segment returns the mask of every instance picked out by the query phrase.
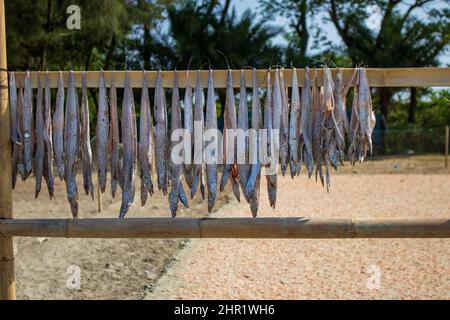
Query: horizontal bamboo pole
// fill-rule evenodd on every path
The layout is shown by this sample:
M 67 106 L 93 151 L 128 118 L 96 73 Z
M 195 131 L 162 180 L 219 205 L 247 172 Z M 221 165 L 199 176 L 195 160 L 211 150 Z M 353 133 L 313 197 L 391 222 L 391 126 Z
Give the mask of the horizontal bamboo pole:
M 321 239 L 344 238 L 450 238 L 450 220 L 443 218 L 391 218 L 387 219 L 341 218 L 180 218 L 129 218 L 125 219 L 103 218 L 99 219 L 10 219 L 0 220 L 0 236 L 49 237 L 72 238 L 293 238 L 312 238 Z
M 450 68 L 446 67 L 440 68 L 433 68 L 389 68 L 385 69 L 375 68 L 367 68 L 368 78 L 371 87 L 445 87 L 450 86 Z M 178 75 L 180 88 L 186 87 L 187 78 L 193 88 L 196 83 L 196 71 L 176 71 Z M 227 70 L 213 70 L 214 84 L 216 88 L 225 88 L 226 84 Z M 128 71 L 131 86 L 137 88 L 141 88 L 143 73 L 142 71 Z M 94 88 L 98 87 L 100 71 L 87 71 L 87 87 Z M 163 86 L 170 89 L 173 85 L 174 71 L 162 71 Z M 43 82 L 45 76 L 45 72 L 30 72 L 31 82 L 33 88 L 37 88 L 37 80 L 39 76 Z M 115 77 L 116 87 L 123 87 L 124 83 L 125 71 L 114 71 Z M 266 87 L 266 70 L 257 70 L 258 83 L 260 87 Z M 57 88 L 58 71 L 49 71 L 50 87 Z M 157 71 L 146 71 L 149 87 L 154 87 L 157 73 Z M 234 88 L 238 88 L 240 83 L 240 70 L 232 70 Z M 292 73 L 292 69 L 285 69 L 284 74 L 286 86 L 291 86 Z M 245 71 L 246 87 L 252 87 L 252 70 L 246 69 Z M 305 69 L 297 69 L 297 73 L 299 86 L 303 86 Z M 16 72 L 18 87 L 23 87 L 25 72 Z M 203 87 L 207 86 L 208 70 L 201 70 L 201 82 Z M 354 69 L 346 68 L 344 71 L 344 83 L 347 83 L 351 77 Z M 82 71 L 74 72 L 77 87 L 81 87 L 81 81 Z M 317 69 L 317 85 L 322 85 L 323 81 L 323 73 L 321 69 Z M 109 86 L 111 78 L 112 71 L 104 71 L 106 85 Z M 64 70 L 63 74 L 65 84 L 67 84 L 68 72 Z M 314 75 L 314 67 L 309 71 L 312 78 Z M 337 69 L 331 69 L 334 76 L 336 73 Z

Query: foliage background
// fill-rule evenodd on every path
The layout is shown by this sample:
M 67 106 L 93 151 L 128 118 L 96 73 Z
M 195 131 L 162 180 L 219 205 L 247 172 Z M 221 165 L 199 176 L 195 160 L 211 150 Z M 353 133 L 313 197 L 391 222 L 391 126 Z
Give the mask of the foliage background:
M 450 0 L 413 0 L 362 0 L 354 1 L 332 0 L 253 0 L 257 5 L 238 15 L 236 8 L 243 4 L 236 0 L 35 0 L 6 1 L 7 38 L 9 70 L 80 70 L 119 69 L 157 69 L 185 69 L 190 62 L 190 69 L 205 68 L 210 64 L 214 68 L 226 68 L 228 63 L 234 68 L 256 67 L 267 68 L 272 65 L 316 66 L 324 63 L 347 67 L 363 65 L 373 67 L 441 66 L 450 60 L 448 56 L 450 45 Z M 444 127 L 450 124 L 450 92 L 446 89 L 381 88 L 372 92 L 378 121 L 375 141 L 378 146 L 376 153 L 442 152 Z M 66 28 L 67 7 L 74 4 L 81 7 L 81 29 L 71 31 Z M 369 28 L 370 10 L 375 4 L 380 10 L 380 24 L 378 29 Z M 90 91 L 91 121 L 95 119 L 96 91 Z M 220 118 L 225 97 L 223 90 L 218 90 L 218 113 Z M 330 25 L 336 31 L 337 39 L 329 34 Z M 283 17 L 284 24 L 276 23 Z M 281 37 L 284 41 L 275 41 Z

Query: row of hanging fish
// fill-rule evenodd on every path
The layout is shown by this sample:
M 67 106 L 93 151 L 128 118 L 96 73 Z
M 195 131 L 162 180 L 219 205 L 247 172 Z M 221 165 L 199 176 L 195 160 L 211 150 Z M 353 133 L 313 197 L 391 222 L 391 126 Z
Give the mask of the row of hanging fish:
M 192 199 L 199 189 L 204 200 L 206 194 L 209 213 L 214 209 L 218 191 L 223 191 L 229 182 L 238 201 L 243 197 L 249 204 L 254 217 L 258 214 L 261 175 L 266 175 L 269 204 L 275 209 L 277 193 L 277 170 L 267 170 L 273 163 L 268 164 L 259 157 L 261 148 L 267 149 L 267 156 L 275 156 L 284 177 L 289 167 L 291 178 L 298 176 L 304 163 L 309 178 L 314 175 L 329 190 L 331 168 L 337 169 L 347 156 L 351 163 L 362 162 L 372 149 L 371 137 L 375 122 L 368 80 L 364 68 L 355 69 L 349 83 L 343 83 L 343 69 L 339 69 L 334 80 L 329 68 L 323 68 L 323 86 L 316 85 L 317 70 L 312 78 L 307 67 L 303 87 L 299 89 L 296 69 L 292 74 L 292 89 L 290 95 L 285 83 L 283 68 L 266 73 L 266 88 L 263 109 L 260 102 L 260 93 L 255 69 L 252 80 L 251 119 L 248 119 L 247 90 L 243 70 L 240 79 L 239 104 L 236 111 L 232 74 L 230 69 L 227 73 L 223 141 L 212 140 L 221 146 L 223 153 L 214 148 L 205 149 L 205 143 L 186 142 L 178 155 L 191 161 L 176 162 L 171 156 L 180 142 L 171 140 L 171 133 L 182 128 L 193 137 L 202 137 L 207 130 L 217 130 L 216 99 L 213 72 L 209 71 L 205 108 L 204 94 L 198 70 L 195 88 L 187 81 L 183 99 L 180 98 L 178 79 L 175 71 L 171 102 L 171 122 L 169 127 L 165 90 L 163 86 L 161 72 L 156 75 L 153 122 L 146 74 L 144 70 L 140 108 L 139 136 L 137 130 L 134 96 L 127 71 L 125 77 L 120 132 L 117 95 L 113 72 L 108 97 L 103 72 L 100 73 L 96 130 L 97 164 L 93 166 L 89 123 L 89 110 L 85 72 L 82 76 L 81 109 L 73 72 L 69 73 L 66 96 L 62 73 L 59 73 L 56 101 L 53 109 L 48 72 L 43 83 L 38 79 L 35 116 L 33 112 L 34 103 L 29 71 L 25 76 L 23 88 L 17 88 L 14 72 L 10 73 L 10 100 L 11 138 L 13 145 L 12 183 L 15 187 L 18 174 L 25 180 L 33 171 L 35 179 L 35 198 L 39 195 L 44 177 L 50 197 L 54 197 L 54 174 L 65 181 L 68 201 L 74 218 L 78 216 L 78 189 L 76 177 L 80 161 L 85 193 L 94 197 L 92 177 L 93 167 L 98 168 L 98 179 L 101 192 L 105 192 L 109 167 L 112 197 L 116 196 L 117 186 L 123 191 L 119 217 L 124 217 L 134 201 L 136 171 L 141 179 L 140 197 L 142 207 L 157 188 L 168 196 L 171 213 L 175 217 L 180 201 L 183 206 L 188 207 L 188 194 Z M 237 148 L 239 138 L 234 137 L 227 142 L 228 132 L 237 129 L 254 131 L 244 141 L 244 148 Z M 354 90 L 350 122 L 346 110 L 346 97 L 351 86 Z M 219 182 L 218 169 L 223 162 L 223 171 Z M 181 180 L 183 176 L 189 189 L 185 190 Z M 258 133 L 262 128 L 268 133 L 264 136 Z M 349 143 L 347 154 L 346 139 Z

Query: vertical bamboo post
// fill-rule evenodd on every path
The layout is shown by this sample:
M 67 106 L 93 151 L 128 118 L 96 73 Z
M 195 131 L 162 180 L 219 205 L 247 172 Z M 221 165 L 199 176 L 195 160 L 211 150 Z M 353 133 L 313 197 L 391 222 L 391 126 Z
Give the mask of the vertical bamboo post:
M 10 120 L 8 100 L 8 84 L 7 61 L 6 41 L 4 0 L 0 0 L 0 164 L 1 162 L 0 171 L 0 219 L 9 219 L 13 217 L 12 206 L 12 191 L 11 168 Z M 0 300 L 15 300 L 15 295 L 14 257 L 13 242 L 13 237 L 0 237 Z
M 448 163 L 449 145 L 449 126 L 447 125 L 445 129 L 445 168 L 448 168 Z

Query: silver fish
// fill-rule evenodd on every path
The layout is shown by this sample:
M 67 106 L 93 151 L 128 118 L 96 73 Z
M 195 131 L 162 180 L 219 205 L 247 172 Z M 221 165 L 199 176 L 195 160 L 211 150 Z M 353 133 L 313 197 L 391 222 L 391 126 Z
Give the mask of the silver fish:
M 124 218 L 134 200 L 135 192 L 135 183 L 136 151 L 136 137 L 135 108 L 132 88 L 130 86 L 128 71 L 125 74 L 124 95 L 122 109 L 122 132 L 123 154 L 123 159 L 122 178 L 123 184 L 122 201 L 120 211 L 119 218 Z
M 34 147 L 33 108 L 33 100 L 32 98 L 33 94 L 30 81 L 30 74 L 28 70 L 24 82 L 24 92 L 23 115 L 23 129 L 23 147 L 24 175 L 22 176 L 22 180 L 26 180 L 27 177 L 31 174 L 33 165 L 32 167 Z
M 12 187 L 14 190 L 17 178 L 17 174 L 19 170 L 19 158 L 21 157 L 22 149 L 21 134 L 19 126 L 20 126 L 20 108 L 17 97 L 17 88 L 16 88 L 14 72 L 10 72 L 9 89 L 9 99 L 10 121 L 10 138 L 13 144 L 13 152 L 12 175 Z
M 359 112 L 358 107 L 359 109 L 359 101 L 358 86 L 354 86 L 354 91 L 352 104 L 352 108 L 350 125 L 349 130 L 350 140 L 350 144 L 348 152 L 348 156 L 351 164 L 354 165 L 357 158 L 359 158 L 358 154 L 359 138 Z M 356 81 L 359 82 L 359 80 Z
M 214 134 L 209 144 L 205 149 L 206 174 L 208 197 L 208 212 L 212 212 L 215 204 L 217 192 L 217 166 L 218 138 L 216 134 Z M 213 75 L 212 70 L 209 71 L 207 96 L 206 113 L 206 130 L 211 130 L 208 132 L 217 133 L 217 118 L 215 97 Z
M 317 86 L 317 71 L 315 71 L 315 82 L 312 91 L 313 117 L 313 155 L 316 169 L 315 173 L 317 182 L 318 176 L 324 186 L 324 178 L 322 168 L 322 157 L 321 150 L 322 134 L 323 116 L 323 112 L 322 108 L 323 104 L 320 99 L 323 99 L 323 90 Z
M 178 199 L 182 202 L 184 206 L 188 208 L 187 198 L 180 180 L 182 165 L 182 163 L 177 163 L 177 158 L 175 162 L 173 157 L 179 156 L 181 160 L 183 157 L 183 147 L 176 156 L 175 153 L 175 149 L 179 143 L 183 143 L 174 139 L 174 134 L 177 134 L 182 128 L 181 108 L 180 105 L 179 88 L 177 72 L 174 70 L 174 80 L 172 94 L 172 107 L 171 128 L 172 132 L 171 139 L 171 148 L 170 167 L 171 191 L 169 194 L 169 204 L 172 216 L 175 218 L 178 207 Z
M 294 178 L 297 174 L 299 170 L 299 154 L 300 132 L 300 96 L 297 77 L 297 72 L 295 68 L 293 68 L 292 73 L 292 92 L 290 113 L 289 132 L 289 157 L 290 169 L 291 177 Z
M 191 171 L 192 171 L 191 195 L 191 199 L 194 197 L 200 183 L 202 195 L 204 198 L 204 192 L 202 188 L 202 181 L 204 181 L 203 172 L 203 134 L 204 130 L 203 91 L 201 84 L 200 70 L 197 70 L 196 79 L 195 95 L 194 108 L 194 129 L 193 133 L 194 143 L 194 154 L 193 158 L 194 160 Z
M 98 170 L 98 181 L 100 186 L 100 190 L 103 194 L 105 192 L 107 175 L 108 151 L 109 129 L 109 112 L 108 107 L 106 90 L 104 78 L 104 74 L 103 69 L 100 73 L 98 107 L 97 114 L 96 137 L 97 150 Z
M 36 107 L 35 131 L 36 143 L 36 147 L 34 159 L 34 165 L 35 187 L 35 198 L 37 198 L 40 193 L 43 173 L 43 169 L 45 152 L 44 131 L 44 118 L 43 95 L 43 90 L 39 72 L 38 77 L 38 85 Z
M 187 74 L 187 81 L 185 90 L 184 101 L 184 128 L 189 135 L 189 139 L 185 140 L 184 151 L 184 156 L 185 160 L 183 166 L 184 176 L 187 184 L 191 189 L 192 185 L 192 161 L 193 143 L 194 133 L 193 110 L 193 101 L 192 90 L 191 85 L 189 79 L 189 74 Z
M 53 142 L 55 163 L 57 169 L 57 173 L 61 180 L 63 180 L 64 174 L 64 82 L 61 70 L 58 76 L 58 89 L 57 93 L 55 111 L 53 115 Z
M 110 160 L 111 162 L 111 189 L 113 199 L 116 193 L 118 183 L 121 187 L 123 186 L 122 181 L 121 165 L 119 156 L 120 152 L 120 146 L 119 126 L 118 122 L 117 99 L 117 94 L 115 84 L 115 79 L 114 72 L 112 72 L 110 88 L 110 114 L 111 120 L 109 136 L 109 148 L 111 156 Z
M 282 113 L 283 109 L 282 105 L 283 103 L 280 82 L 280 73 L 279 69 L 275 69 L 275 74 L 273 86 L 273 96 L 272 105 L 273 109 L 272 124 L 273 133 L 279 132 L 279 139 L 273 139 L 274 152 L 277 157 L 280 157 L 280 148 L 281 138 L 283 134 L 281 133 Z
M 164 89 L 162 84 L 162 80 L 161 71 L 159 70 L 156 80 L 155 89 L 155 138 L 157 142 L 155 146 L 156 154 L 156 163 L 157 175 L 158 189 L 163 191 L 164 195 L 168 194 L 167 193 L 167 179 L 168 181 L 167 172 L 167 142 L 167 119 L 165 95 Z
M 371 153 L 372 151 L 372 133 L 375 126 L 375 115 L 373 111 L 372 104 L 370 89 L 365 68 L 359 68 L 359 88 L 358 92 L 359 96 L 358 98 L 359 106 L 360 132 L 360 136 L 362 147 L 363 152 L 360 156 L 360 162 L 363 162 L 366 157 L 368 152 Z
M 335 104 L 335 117 L 341 132 L 349 137 L 349 121 L 347 116 L 346 107 L 346 97 L 350 88 L 356 77 L 358 71 L 355 69 L 350 80 L 349 80 L 348 84 L 344 85 L 343 80 L 343 69 L 339 68 L 336 76 L 334 96 Z
M 19 88 L 19 96 L 17 102 L 17 115 L 16 120 L 17 124 L 16 124 L 18 132 L 20 144 L 13 144 L 13 155 L 12 178 L 12 188 L 14 189 L 16 184 L 17 178 L 17 174 L 21 174 L 23 178 L 25 169 L 23 159 L 23 145 L 22 140 L 23 134 L 23 130 L 22 126 L 23 122 L 23 101 L 24 99 L 23 94 L 23 90 Z
M 10 137 L 13 144 L 21 144 L 21 138 L 18 126 L 18 111 L 17 90 L 14 72 L 10 72 L 9 89 L 9 100 L 10 122 Z
M 70 204 L 71 211 L 74 218 L 78 218 L 78 193 L 76 181 L 77 165 L 80 140 L 80 132 L 78 103 L 78 99 L 74 81 L 74 75 L 72 70 L 69 74 L 65 115 L 64 147 L 65 153 L 64 152 L 65 160 L 65 177 L 67 193 L 67 197 Z
M 44 163 L 43 168 L 43 174 L 46 181 L 50 199 L 54 196 L 54 187 L 53 164 L 53 153 L 52 130 L 51 105 L 51 93 L 49 77 L 48 72 L 46 72 L 45 79 L 44 109 L 44 128 L 43 135 L 45 147 Z
M 143 207 L 148 199 L 148 195 L 153 195 L 152 170 L 153 154 L 152 150 L 153 142 L 152 117 L 151 119 L 150 105 L 147 76 L 145 71 L 143 71 L 143 79 L 140 112 L 140 124 L 139 147 L 139 162 L 141 182 L 141 203 Z
M 250 172 L 246 188 L 246 192 L 250 197 L 250 207 L 253 217 L 257 216 L 259 206 L 260 192 L 261 164 L 258 152 L 260 149 L 261 142 L 259 136 L 259 130 L 261 129 L 262 123 L 261 105 L 260 104 L 258 83 L 255 69 L 253 69 L 253 78 L 252 76 L 253 84 L 252 109 L 251 118 L 251 128 L 252 130 L 249 139 L 249 157 L 251 165 Z
M 312 96 L 311 81 L 309 75 L 309 70 L 310 69 L 306 68 L 305 73 L 305 77 L 304 84 L 301 95 L 301 120 L 300 124 L 301 128 L 301 138 L 303 143 L 302 150 L 302 154 L 301 158 L 304 159 L 305 164 L 307 168 L 308 175 L 309 179 L 312 175 L 314 170 L 313 142 L 313 103 Z
M 288 163 L 289 149 L 289 103 L 287 95 L 287 87 L 285 86 L 284 77 L 283 73 L 284 69 L 281 69 L 279 73 L 280 88 L 281 94 L 281 102 L 282 100 L 281 109 L 280 137 L 280 164 L 282 175 L 284 176 L 286 172 Z
M 323 113 L 323 119 L 321 137 L 320 155 L 325 166 L 325 180 L 327 191 L 329 191 L 330 185 L 330 163 L 336 170 L 339 159 L 338 141 L 343 141 L 343 137 L 340 131 L 334 115 L 335 104 L 334 97 L 334 84 L 332 79 L 331 70 L 327 67 L 323 69 L 324 76 L 323 81 L 324 81 L 322 89 L 322 104 L 321 108 Z
M 86 72 L 83 72 L 82 77 L 82 101 L 81 122 L 80 143 L 81 155 L 83 170 L 83 184 L 86 195 L 91 195 L 92 199 L 94 199 L 94 189 L 92 179 L 92 153 L 90 139 L 89 112 L 88 100 L 86 84 Z
M 239 132 L 237 137 L 238 141 L 237 156 L 238 161 L 237 168 L 238 166 L 239 181 L 245 198 L 249 203 L 250 199 L 250 195 L 246 191 L 246 187 L 248 179 L 250 173 L 249 154 L 249 145 L 248 136 L 241 133 L 247 133 L 249 128 L 248 127 L 248 113 L 247 98 L 245 78 L 244 70 L 241 70 L 240 79 L 240 86 L 239 103 L 238 112 L 237 127 L 243 131 Z
M 240 202 L 240 194 L 238 180 L 238 172 L 236 162 L 237 151 L 236 144 L 236 139 L 235 135 L 232 135 L 232 141 L 227 141 L 227 132 L 237 129 L 237 125 L 234 95 L 233 82 L 231 70 L 227 70 L 226 93 L 226 98 L 224 114 L 224 131 L 223 146 L 224 150 L 223 154 L 224 162 L 224 168 L 220 183 L 220 191 L 223 191 L 231 175 L 232 189 L 238 202 Z
M 278 162 L 277 154 L 275 151 L 275 146 L 277 143 L 277 139 L 274 138 L 273 124 L 274 108 L 274 96 L 272 92 L 272 87 L 270 69 L 267 73 L 267 89 L 265 102 L 264 107 L 264 127 L 267 131 L 267 154 L 275 170 Z M 266 174 L 268 195 L 269 199 L 270 206 L 274 209 L 276 204 L 277 190 L 277 173 L 272 173 Z M 270 164 L 266 165 L 270 167 Z

